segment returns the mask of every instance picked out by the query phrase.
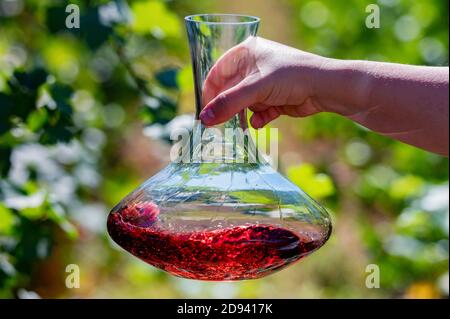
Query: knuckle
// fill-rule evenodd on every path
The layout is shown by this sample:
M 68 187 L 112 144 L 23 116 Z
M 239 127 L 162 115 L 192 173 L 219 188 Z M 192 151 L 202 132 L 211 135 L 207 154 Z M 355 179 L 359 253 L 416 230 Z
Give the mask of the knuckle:
M 229 97 L 228 96 L 226 93 L 220 93 L 216 98 L 216 104 L 219 109 L 222 109 L 226 107 L 227 106 Z

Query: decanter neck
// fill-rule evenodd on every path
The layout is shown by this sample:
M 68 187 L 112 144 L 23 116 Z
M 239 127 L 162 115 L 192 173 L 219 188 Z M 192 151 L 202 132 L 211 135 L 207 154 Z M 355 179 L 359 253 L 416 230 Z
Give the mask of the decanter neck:
M 234 163 L 257 164 L 262 164 L 263 157 L 259 155 L 255 144 L 246 123 L 245 112 L 241 112 L 223 124 L 212 127 L 206 127 L 198 120 L 195 121 L 194 127 L 190 138 L 191 144 L 190 158 L 185 158 L 183 161 L 187 160 L 193 163 Z
M 252 140 L 247 125 L 246 110 L 242 111 L 224 123 L 210 128 L 204 127 L 199 120 L 199 115 L 203 107 L 203 85 L 210 70 L 217 60 L 228 50 L 249 38 L 256 35 L 260 19 L 254 17 L 234 15 L 194 15 L 186 18 L 186 26 L 188 37 L 194 77 L 196 108 L 196 117 L 192 138 L 192 156 L 194 161 L 204 162 L 210 161 L 215 162 L 219 161 L 246 162 L 259 162 L 255 145 Z

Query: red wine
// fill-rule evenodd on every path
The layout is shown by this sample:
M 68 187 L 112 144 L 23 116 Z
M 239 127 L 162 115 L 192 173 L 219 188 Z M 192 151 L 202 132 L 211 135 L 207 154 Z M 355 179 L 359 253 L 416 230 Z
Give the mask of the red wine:
M 108 231 L 113 240 L 130 253 L 150 264 L 177 276 L 186 278 L 213 281 L 251 279 L 260 278 L 278 270 L 317 249 L 321 245 L 316 241 L 304 240 L 289 230 L 265 224 L 254 224 L 244 225 L 200 231 L 180 232 L 164 229 L 158 222 L 159 209 L 154 203 L 140 203 L 132 206 L 125 206 L 122 210 L 111 213 L 108 219 Z

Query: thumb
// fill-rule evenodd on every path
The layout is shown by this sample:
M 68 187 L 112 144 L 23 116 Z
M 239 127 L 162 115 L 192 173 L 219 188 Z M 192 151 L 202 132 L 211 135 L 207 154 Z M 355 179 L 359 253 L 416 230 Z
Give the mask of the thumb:
M 204 124 L 209 126 L 218 124 L 226 121 L 239 112 L 248 107 L 259 102 L 261 94 L 264 90 L 264 83 L 260 78 L 259 74 L 252 74 L 244 79 L 236 85 L 222 92 L 210 101 L 204 108 L 200 114 L 200 119 Z

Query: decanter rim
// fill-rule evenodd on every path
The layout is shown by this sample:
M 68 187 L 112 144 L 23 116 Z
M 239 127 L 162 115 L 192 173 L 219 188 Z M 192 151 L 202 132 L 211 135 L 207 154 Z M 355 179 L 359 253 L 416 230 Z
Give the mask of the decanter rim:
M 213 25 L 245 25 L 258 23 L 260 22 L 260 18 L 255 16 L 239 14 L 227 14 L 217 13 L 214 13 L 210 14 L 198 14 L 190 15 L 185 17 L 185 21 L 190 22 L 202 24 Z M 199 17 L 204 17 L 202 18 L 209 17 L 231 17 L 244 18 L 249 20 L 235 21 L 202 21 L 196 20 L 194 19 Z

